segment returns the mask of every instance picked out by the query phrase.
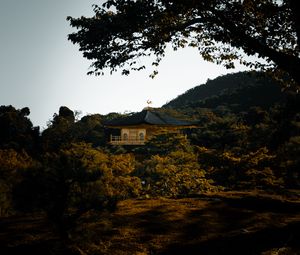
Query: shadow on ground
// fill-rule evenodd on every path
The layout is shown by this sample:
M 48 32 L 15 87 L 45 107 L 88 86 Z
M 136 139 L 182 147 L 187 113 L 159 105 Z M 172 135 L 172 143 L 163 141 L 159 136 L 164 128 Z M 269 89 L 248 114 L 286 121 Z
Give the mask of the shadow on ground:
M 66 249 L 51 232 L 49 227 L 40 218 L 32 219 L 0 219 L 0 254 L 29 254 L 33 255 L 40 254 L 48 255 L 59 254 L 81 254 L 77 251 L 84 251 L 88 254 L 131 254 L 150 255 L 181 254 L 185 255 L 202 254 L 243 254 L 247 255 L 254 254 L 270 255 L 277 254 L 283 254 L 287 255 L 300 254 L 300 203 L 277 199 L 251 196 L 239 197 L 202 196 L 201 198 L 169 199 L 130 200 L 121 202 L 116 213 L 102 213 L 99 218 L 86 217 L 80 226 L 73 234 L 73 241 L 77 249 Z
M 191 254 L 189 255 L 198 254 L 238 254 L 242 254 L 246 255 L 255 254 L 261 254 L 264 252 L 272 250 L 277 251 L 283 248 L 288 248 L 289 253 L 283 253 L 286 254 L 300 254 L 300 222 L 294 222 L 296 223 L 291 223 L 283 227 L 270 227 L 250 233 L 242 233 L 230 234 L 204 241 L 194 242 L 189 241 L 189 234 L 182 238 L 180 242 L 168 245 L 160 254 Z M 275 252 L 271 254 L 280 254 Z

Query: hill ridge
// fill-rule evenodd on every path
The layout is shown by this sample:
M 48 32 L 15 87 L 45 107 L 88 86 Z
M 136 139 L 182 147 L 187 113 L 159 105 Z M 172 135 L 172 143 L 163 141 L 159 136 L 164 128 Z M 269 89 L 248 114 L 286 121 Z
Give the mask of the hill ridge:
M 220 76 L 212 80 L 208 80 L 205 84 L 200 85 L 188 90 L 162 106 L 162 108 L 169 108 L 178 109 L 190 107 L 215 108 L 220 105 L 226 105 L 238 111 L 246 110 L 253 106 L 259 106 L 263 108 L 268 108 L 276 103 L 281 101 L 284 99 L 284 95 L 281 91 L 280 86 L 273 80 L 262 73 L 254 72 L 239 72 L 237 73 L 233 73 Z

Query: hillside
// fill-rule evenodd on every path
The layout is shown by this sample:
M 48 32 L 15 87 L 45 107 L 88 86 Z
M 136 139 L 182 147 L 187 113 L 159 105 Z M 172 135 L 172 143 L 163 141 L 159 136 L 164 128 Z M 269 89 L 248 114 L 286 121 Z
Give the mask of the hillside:
M 187 91 L 183 94 L 172 100 L 163 106 L 163 108 L 181 109 L 188 107 L 215 108 L 221 105 L 229 107 L 232 111 L 243 111 L 248 109 L 253 106 L 257 106 L 266 109 L 273 105 L 274 103 L 282 101 L 284 99 L 284 95 L 281 91 L 279 85 L 277 84 L 271 79 L 258 73 L 240 72 L 218 77 L 212 80 L 208 80 L 205 84 L 197 86 Z

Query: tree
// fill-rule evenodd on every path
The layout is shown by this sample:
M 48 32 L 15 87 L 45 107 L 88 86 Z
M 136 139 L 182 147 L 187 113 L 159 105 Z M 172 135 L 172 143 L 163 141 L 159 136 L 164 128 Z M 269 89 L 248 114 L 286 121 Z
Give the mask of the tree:
M 83 143 L 72 144 L 71 143 L 55 152 L 45 154 L 41 160 L 41 165 L 39 168 L 23 171 L 22 181 L 14 188 L 13 193 L 17 211 L 33 211 L 38 210 L 45 211 L 50 219 L 56 226 L 62 238 L 68 238 L 68 232 L 74 228 L 78 219 L 86 212 L 90 210 L 100 210 L 109 207 L 111 202 L 105 197 L 101 196 L 101 184 L 100 180 L 106 167 L 107 155 L 101 151 L 93 148 L 89 144 Z
M 175 150 L 165 155 L 152 155 L 150 159 L 146 159 L 143 163 L 143 168 L 141 171 L 141 177 L 144 181 L 145 189 L 146 194 L 156 196 L 165 196 L 169 197 L 186 196 L 200 194 L 204 192 L 216 190 L 216 187 L 212 185 L 212 180 L 208 180 L 205 176 L 205 171 L 201 169 L 197 161 L 197 155 L 191 151 Z
M 54 113 L 53 118 L 53 120 L 49 121 L 47 129 L 43 131 L 42 136 L 42 146 L 44 151 L 55 151 L 62 147 L 64 145 L 70 143 L 75 142 L 74 134 L 71 131 L 75 124 L 75 117 L 73 111 L 68 108 L 64 106 L 61 106 L 59 110 L 59 114 Z
M 12 193 L 13 189 L 18 183 L 22 181 L 21 174 L 22 172 L 35 167 L 37 163 L 24 151 L 18 152 L 13 149 L 0 149 L 0 216 L 7 216 L 13 214 L 15 210 L 12 197 Z
M 38 148 L 39 136 L 39 127 L 34 127 L 29 118 L 27 116 L 31 113 L 28 107 L 21 109 L 16 109 L 12 106 L 6 106 L 2 105 L 0 108 L 0 148 L 7 149 L 13 149 L 17 151 L 22 151 L 23 149 L 27 152 L 31 153 L 35 152 Z
M 152 65 L 157 66 L 164 55 L 167 44 L 171 44 L 174 49 L 187 47 L 196 47 L 204 60 L 222 64 L 229 68 L 234 68 L 234 63 L 238 61 L 253 68 L 279 70 L 290 76 L 294 82 L 293 87 L 299 89 L 300 77 L 300 60 L 299 55 L 300 47 L 300 8 L 296 0 L 208 0 L 204 1 L 186 0 L 158 0 L 154 1 L 138 0 L 108 0 L 101 6 L 94 5 L 95 15 L 90 18 L 84 17 L 76 18 L 68 17 L 71 26 L 79 30 L 69 35 L 69 39 L 75 44 L 79 44 L 80 50 L 86 58 L 93 61 L 91 66 L 93 70 L 88 73 L 98 75 L 103 74 L 103 69 L 108 68 L 112 72 L 121 69 L 123 74 L 129 74 L 131 70 L 140 70 L 146 67 L 137 59 L 141 57 L 153 55 L 157 57 Z M 244 58 L 245 54 L 249 56 L 258 55 L 264 62 L 251 61 Z
M 98 114 L 94 114 L 92 115 L 88 115 L 81 118 L 81 120 L 77 121 L 74 126 L 72 131 L 78 142 L 83 141 L 87 142 L 88 143 L 92 143 L 94 147 L 100 146 L 104 146 L 106 143 L 105 130 L 103 124 L 103 117 L 105 117 Z

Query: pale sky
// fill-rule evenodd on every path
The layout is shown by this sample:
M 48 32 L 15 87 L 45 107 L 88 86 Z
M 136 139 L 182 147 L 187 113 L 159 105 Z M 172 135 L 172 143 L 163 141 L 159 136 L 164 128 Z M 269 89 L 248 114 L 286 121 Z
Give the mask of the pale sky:
M 159 75 L 154 79 L 149 78 L 152 69 L 135 72 L 128 76 L 123 76 L 118 73 L 95 77 L 86 75 L 88 68 L 91 63 L 84 59 L 76 46 L 67 40 L 67 35 L 74 30 L 69 25 L 65 17 L 92 16 L 92 4 L 104 2 L 93 0 L 0 0 L 0 105 L 12 105 L 18 109 L 28 106 L 31 111 L 30 118 L 34 125 L 45 127 L 48 120 L 52 118 L 53 114 L 58 112 L 60 106 L 66 106 L 73 110 L 82 111 L 83 115 L 96 113 L 105 114 L 111 112 L 140 111 L 147 105 L 146 102 L 149 98 L 153 103 L 152 107 L 159 107 L 189 89 L 221 75 L 246 69 L 240 67 L 234 70 L 227 70 L 221 66 L 202 61 L 196 49 L 185 49 L 175 52 L 169 49 L 159 68 Z M 141 62 L 150 62 L 141 58 Z

